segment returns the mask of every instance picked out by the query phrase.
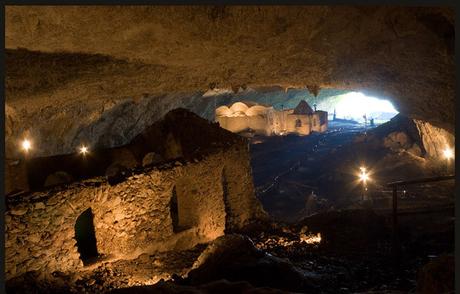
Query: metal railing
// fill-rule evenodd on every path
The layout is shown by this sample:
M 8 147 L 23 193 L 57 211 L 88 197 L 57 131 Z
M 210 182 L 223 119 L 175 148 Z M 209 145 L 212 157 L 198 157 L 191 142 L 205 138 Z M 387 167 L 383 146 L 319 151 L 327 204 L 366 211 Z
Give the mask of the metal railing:
M 399 237 L 398 212 L 398 187 L 400 187 L 417 184 L 443 181 L 455 179 L 455 175 L 448 175 L 444 176 L 441 176 L 425 178 L 392 182 L 385 185 L 392 188 L 392 248 L 395 265 L 399 266 L 401 250 Z

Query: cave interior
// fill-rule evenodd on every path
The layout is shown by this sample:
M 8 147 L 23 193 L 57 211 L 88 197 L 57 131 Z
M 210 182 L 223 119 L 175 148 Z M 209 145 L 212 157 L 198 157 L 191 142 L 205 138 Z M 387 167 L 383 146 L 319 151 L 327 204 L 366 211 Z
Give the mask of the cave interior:
M 454 293 L 455 121 L 454 11 L 453 7 L 354 6 L 185 6 L 54 6 L 6 5 L 5 10 L 5 254 L 6 290 L 15 293 Z

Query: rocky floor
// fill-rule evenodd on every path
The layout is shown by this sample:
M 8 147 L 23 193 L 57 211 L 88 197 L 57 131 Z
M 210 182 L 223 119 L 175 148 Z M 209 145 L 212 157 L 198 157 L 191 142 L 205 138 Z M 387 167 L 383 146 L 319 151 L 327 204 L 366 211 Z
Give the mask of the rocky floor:
M 222 237 L 211 243 L 199 245 L 192 250 L 141 255 L 134 260 L 103 260 L 90 266 L 80 273 L 54 273 L 49 277 L 42 277 L 32 272 L 7 283 L 9 293 L 103 293 L 112 291 L 116 293 L 280 293 L 289 292 L 312 293 L 415 293 L 422 282 L 436 275 L 448 286 L 453 280 L 452 271 L 454 227 L 453 209 L 429 214 L 423 213 L 401 219 L 400 233 L 401 247 L 401 257 L 396 265 L 392 254 L 391 229 L 388 215 L 377 214 L 374 210 L 336 210 L 318 214 L 291 225 L 279 223 L 262 224 L 257 228 L 244 232 L 247 237 L 232 235 Z M 420 273 L 427 263 L 440 259 L 448 259 L 426 272 L 424 280 L 420 282 Z M 428 287 L 432 287 L 435 282 L 429 282 Z
M 119 289 L 142 285 L 151 285 L 156 283 L 162 279 L 169 280 L 175 275 L 181 276 L 186 274 L 191 268 L 194 262 L 207 245 L 202 244 L 195 247 L 194 249 L 182 251 L 173 251 L 151 254 L 143 254 L 134 259 L 128 260 L 101 260 L 84 268 L 81 272 L 69 273 L 56 272 L 49 276 L 39 276 L 38 273 L 32 272 L 8 282 L 6 287 L 13 293 L 100 293 L 107 292 L 114 289 Z
M 342 128 L 332 128 L 327 134 L 315 134 L 304 138 L 296 137 L 269 138 L 257 144 L 254 137 L 252 146 L 254 179 L 259 196 L 264 206 L 275 218 L 272 222 L 260 224 L 237 235 L 221 237 L 210 244 L 201 244 L 191 250 L 143 254 L 132 260 L 118 260 L 102 259 L 76 273 L 54 273 L 48 277 L 33 271 L 7 282 L 9 293 L 261 293 L 432 293 L 451 293 L 453 287 L 454 213 L 453 199 L 445 196 L 453 195 L 453 183 L 439 183 L 416 186 L 400 192 L 400 209 L 399 226 L 400 254 L 397 260 L 393 250 L 390 202 L 386 198 L 384 183 L 394 174 L 401 176 L 400 172 L 409 166 L 414 167 L 401 174 L 408 176 L 419 175 L 417 159 L 405 152 L 395 153 L 377 160 L 371 156 L 366 158 L 378 166 L 397 166 L 396 170 L 379 167 L 379 172 L 374 175 L 379 183 L 371 185 L 373 199 L 365 201 L 355 199 L 339 207 L 331 204 L 334 198 L 326 199 L 322 207 L 318 201 L 315 210 L 306 218 L 305 199 L 312 190 L 321 197 L 322 193 L 343 189 L 344 179 L 335 180 L 337 169 L 331 168 L 347 164 L 342 162 L 338 165 L 336 158 L 349 153 L 341 145 L 355 139 L 363 130 L 353 124 L 344 133 Z M 324 171 L 317 175 L 316 169 Z
M 386 125 L 367 130 L 363 125 L 330 122 L 329 130 L 324 133 L 315 133 L 304 137 L 292 136 L 253 138 L 251 146 L 252 167 L 257 196 L 263 205 L 265 210 L 277 220 L 287 222 L 295 222 L 315 212 L 324 211 L 332 207 L 337 208 L 348 207 L 361 199 L 362 189 L 357 176 L 361 165 L 367 166 L 371 179 L 368 184 L 367 198 L 373 200 L 369 203 L 375 209 L 391 209 L 392 190 L 385 185 L 391 181 L 437 176 L 454 172 L 445 167 L 442 162 L 434 162 L 413 154 L 403 148 L 392 150 L 383 146 L 383 142 L 390 131 Z M 418 207 L 449 204 L 453 203 L 454 181 L 424 184 L 400 189 L 401 205 L 408 207 Z M 306 206 L 312 192 L 317 199 L 312 207 Z

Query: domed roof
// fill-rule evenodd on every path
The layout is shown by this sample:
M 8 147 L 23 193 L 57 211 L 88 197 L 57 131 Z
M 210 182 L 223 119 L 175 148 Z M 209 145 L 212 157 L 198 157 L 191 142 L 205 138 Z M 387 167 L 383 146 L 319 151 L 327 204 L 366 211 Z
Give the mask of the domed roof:
M 248 108 L 248 107 L 245 103 L 239 102 L 235 102 L 230 108 L 231 111 L 234 112 L 239 112 L 237 111 L 245 112 Z
M 245 112 L 247 116 L 251 116 L 262 115 L 266 114 L 268 108 L 264 106 L 260 105 L 255 105 L 251 107 Z
M 232 111 L 225 105 L 223 106 L 218 107 L 215 111 L 216 116 L 229 116 L 234 112 Z

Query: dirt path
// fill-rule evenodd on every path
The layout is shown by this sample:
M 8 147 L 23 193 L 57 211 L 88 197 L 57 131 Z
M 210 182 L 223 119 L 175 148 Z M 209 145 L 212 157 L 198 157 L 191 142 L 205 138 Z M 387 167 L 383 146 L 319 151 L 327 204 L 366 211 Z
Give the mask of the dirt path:
M 304 137 L 292 136 L 255 138 L 251 147 L 251 151 L 253 176 L 257 195 L 266 210 L 275 218 L 286 221 L 294 221 L 305 206 L 306 197 L 313 191 L 318 192 L 318 171 L 322 166 L 323 162 L 330 152 L 350 142 L 357 135 L 365 130 L 362 125 L 342 124 L 331 124 L 330 129 L 325 133 L 316 133 Z

